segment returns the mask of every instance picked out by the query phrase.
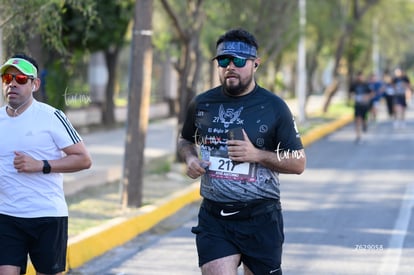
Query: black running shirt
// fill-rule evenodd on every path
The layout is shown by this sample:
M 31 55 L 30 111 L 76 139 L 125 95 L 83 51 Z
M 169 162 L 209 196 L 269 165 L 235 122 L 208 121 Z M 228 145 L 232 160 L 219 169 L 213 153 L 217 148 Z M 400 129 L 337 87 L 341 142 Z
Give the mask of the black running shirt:
M 235 163 L 229 160 L 226 145 L 229 130 L 240 127 L 244 129 L 252 143 L 259 149 L 276 152 L 282 158 L 287 156 L 286 152 L 293 152 L 304 149 L 292 115 L 286 103 L 278 96 L 256 85 L 255 89 L 247 95 L 236 97 L 229 96 L 224 93 L 221 86 L 212 89 L 195 97 L 189 105 L 187 116 L 181 134 L 184 139 L 199 145 L 201 159 L 212 162 L 207 172 L 201 179 L 201 195 L 205 198 L 219 202 L 242 202 L 260 199 L 279 199 L 280 195 L 278 173 L 262 166 L 257 163 Z

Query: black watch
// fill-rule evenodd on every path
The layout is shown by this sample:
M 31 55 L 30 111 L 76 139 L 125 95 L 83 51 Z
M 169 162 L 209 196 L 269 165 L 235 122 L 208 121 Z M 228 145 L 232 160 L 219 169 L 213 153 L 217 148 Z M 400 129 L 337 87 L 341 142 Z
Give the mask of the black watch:
M 47 160 L 43 160 L 44 165 L 43 166 L 43 170 L 42 170 L 44 174 L 49 174 L 51 171 L 51 167 L 48 161 Z

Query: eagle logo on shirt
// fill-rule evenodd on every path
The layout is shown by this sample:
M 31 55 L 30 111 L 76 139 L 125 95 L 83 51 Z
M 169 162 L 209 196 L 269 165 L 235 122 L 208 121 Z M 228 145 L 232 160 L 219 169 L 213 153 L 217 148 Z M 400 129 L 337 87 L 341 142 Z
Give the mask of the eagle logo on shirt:
M 240 119 L 239 118 L 243 109 L 243 107 L 241 107 L 237 110 L 236 110 L 232 108 L 225 109 L 223 105 L 220 105 L 219 110 L 219 119 L 222 124 L 223 122 L 224 127 L 227 128 L 232 124 L 236 122 L 241 122 L 239 121 Z

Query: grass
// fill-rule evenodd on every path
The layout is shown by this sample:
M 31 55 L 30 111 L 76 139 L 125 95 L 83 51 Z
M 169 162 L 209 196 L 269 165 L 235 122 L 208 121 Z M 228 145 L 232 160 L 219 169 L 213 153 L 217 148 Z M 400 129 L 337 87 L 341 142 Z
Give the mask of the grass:
M 345 115 L 352 113 L 353 107 L 348 104 L 344 102 L 340 102 L 331 105 L 326 113 L 319 112 L 314 114 L 312 114 L 308 117 L 306 121 L 298 125 L 299 131 L 302 136 L 311 130 L 323 124 L 328 123 Z
M 149 164 L 147 169 L 144 170 L 146 170 L 148 174 L 163 174 L 168 173 L 171 169 L 171 167 L 173 160 L 172 158 L 163 158 L 158 160 L 153 163 Z
M 119 181 L 115 181 L 96 187 L 90 187 L 85 189 L 81 192 L 66 197 L 69 210 L 69 236 L 74 236 L 90 228 L 98 226 L 114 218 L 129 214 L 137 209 L 123 208 L 121 202 L 122 187 Z M 171 172 L 173 163 L 173 157 L 161 157 L 145 164 L 142 192 L 144 193 L 143 199 L 143 205 L 151 204 L 160 199 L 188 185 L 194 181 L 188 178 L 180 171 Z
M 79 193 L 66 198 L 69 210 L 69 236 L 74 236 L 90 228 L 94 227 L 123 214 L 123 211 L 121 207 L 119 184 L 113 183 L 108 183 L 102 186 L 86 188 L 86 189 Z

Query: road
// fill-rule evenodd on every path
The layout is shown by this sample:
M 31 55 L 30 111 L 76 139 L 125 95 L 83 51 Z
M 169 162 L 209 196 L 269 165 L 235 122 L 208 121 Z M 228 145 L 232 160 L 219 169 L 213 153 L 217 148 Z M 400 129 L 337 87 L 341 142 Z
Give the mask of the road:
M 354 144 L 354 128 L 350 125 L 307 148 L 308 162 L 306 172 L 298 178 L 290 176 L 285 178 L 283 185 L 283 194 L 286 238 L 286 244 L 284 254 L 284 266 L 285 274 L 317 274 L 321 275 L 346 274 L 394 274 L 405 275 L 414 274 L 414 267 L 411 262 L 414 257 L 414 221 L 412 214 L 414 199 L 414 126 L 411 111 L 410 122 L 406 129 L 394 131 L 392 122 L 384 120 L 369 128 L 362 144 Z
M 284 275 L 351 275 L 373 275 L 382 274 L 409 275 L 414 274 L 414 267 L 412 263 L 414 256 L 414 221 L 412 214 L 414 203 L 414 111 L 410 109 L 406 128 L 395 130 L 392 124 L 383 114 L 375 125 L 370 125 L 368 131 L 364 136 L 362 144 L 355 144 L 353 125 L 349 125 L 313 144 L 306 148 L 308 161 L 306 171 L 301 175 L 282 175 L 282 201 L 285 224 L 285 241 L 283 261 Z M 185 275 L 200 274 L 197 264 L 194 238 L 189 229 L 196 224 L 197 205 L 192 205 L 169 219 L 178 227 L 166 225 L 176 229 L 168 232 L 152 232 L 139 237 L 126 245 L 114 250 L 74 271 L 70 274 L 114 274 L 151 275 L 176 274 Z

